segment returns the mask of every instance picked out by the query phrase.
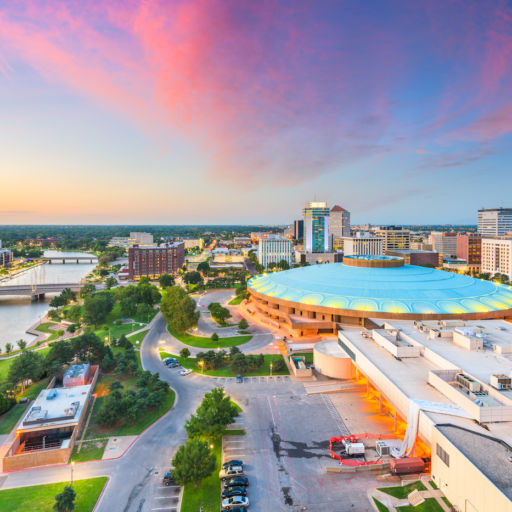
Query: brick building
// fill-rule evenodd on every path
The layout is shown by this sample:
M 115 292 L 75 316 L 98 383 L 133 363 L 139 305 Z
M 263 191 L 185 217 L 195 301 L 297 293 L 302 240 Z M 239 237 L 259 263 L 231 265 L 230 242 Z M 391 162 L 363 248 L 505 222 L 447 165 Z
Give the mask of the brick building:
M 457 258 L 463 259 L 470 265 L 480 265 L 482 257 L 482 235 L 478 233 L 468 233 L 466 234 L 457 234 Z
M 184 242 L 175 242 L 162 247 L 141 247 L 135 246 L 128 249 L 128 275 L 130 279 L 136 279 L 145 276 L 151 278 L 157 278 L 164 273 L 175 274 L 184 264 Z

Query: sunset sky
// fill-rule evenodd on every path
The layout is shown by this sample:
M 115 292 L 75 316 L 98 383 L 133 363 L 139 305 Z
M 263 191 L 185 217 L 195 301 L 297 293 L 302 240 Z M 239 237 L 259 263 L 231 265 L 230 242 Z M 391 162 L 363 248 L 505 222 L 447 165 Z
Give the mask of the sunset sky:
M 113 223 L 204 224 L 285 223 L 299 217 L 304 201 L 316 199 L 340 204 L 352 212 L 353 222 L 392 223 L 475 223 L 478 207 L 512 206 L 512 3 L 508 1 L 326 1 L 192 1 L 60 1 L 0 1 L 0 224 L 31 223 Z

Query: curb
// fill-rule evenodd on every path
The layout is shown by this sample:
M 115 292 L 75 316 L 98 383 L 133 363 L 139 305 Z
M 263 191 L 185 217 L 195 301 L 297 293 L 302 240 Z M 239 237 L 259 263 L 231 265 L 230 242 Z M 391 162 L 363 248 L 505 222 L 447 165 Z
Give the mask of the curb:
M 110 476 L 106 476 L 107 480 L 104 485 L 102 490 L 97 500 L 95 505 L 92 510 L 92 512 L 95 512 L 100 504 L 104 495 L 105 491 L 107 487 L 110 482 Z

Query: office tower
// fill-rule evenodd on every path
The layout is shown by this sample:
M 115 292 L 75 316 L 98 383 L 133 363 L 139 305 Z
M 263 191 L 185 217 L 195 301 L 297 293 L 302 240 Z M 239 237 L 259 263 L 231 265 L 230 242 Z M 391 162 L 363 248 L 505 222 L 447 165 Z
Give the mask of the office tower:
M 482 237 L 481 259 L 481 272 L 493 275 L 499 273 L 507 275 L 509 279 L 512 279 L 512 237 Z
M 482 235 L 478 233 L 467 233 L 465 234 L 457 234 L 457 252 L 456 254 L 457 258 L 465 260 L 468 265 L 480 265 L 481 263 Z
M 410 249 L 410 242 L 411 236 L 409 231 L 400 226 L 381 226 L 373 232 L 384 239 L 383 246 L 384 254 L 387 254 L 387 251 L 402 250 Z
M 330 211 L 325 202 L 308 202 L 303 210 L 304 222 L 304 244 L 306 252 L 320 253 L 329 252 L 330 247 L 329 238 L 329 217 Z
M 453 232 L 432 232 L 430 236 L 433 251 L 437 252 L 442 254 L 445 258 L 456 257 L 457 253 L 457 233 Z
M 302 239 L 304 235 L 304 220 L 295 220 L 294 223 L 294 239 L 299 240 L 297 239 Z
M 342 239 L 345 237 L 350 237 L 351 233 L 350 220 L 350 212 L 336 204 L 330 211 L 329 224 L 330 245 L 332 249 L 339 249 L 343 247 L 343 243 Z
M 484 236 L 503 236 L 512 231 L 512 208 L 495 208 L 493 209 L 482 209 L 478 210 L 478 227 L 477 231 Z
M 258 243 L 258 260 L 260 264 L 267 268 L 270 263 L 278 263 L 283 260 L 284 260 L 291 266 L 293 262 L 292 241 L 286 238 L 275 235 L 264 239 L 260 239 Z

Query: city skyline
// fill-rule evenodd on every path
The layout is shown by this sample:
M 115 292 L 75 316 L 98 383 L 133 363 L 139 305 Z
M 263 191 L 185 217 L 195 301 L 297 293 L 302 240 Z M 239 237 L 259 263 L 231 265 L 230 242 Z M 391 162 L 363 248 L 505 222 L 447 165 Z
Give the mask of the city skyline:
M 114 2 L 66 4 L 51 2 L 19 2 L 0 8 L 0 93 L 2 152 L 0 159 L 4 190 L 0 212 L 0 224 L 234 224 L 284 224 L 298 218 L 303 204 L 315 197 L 351 210 L 354 224 L 476 224 L 477 208 L 507 206 L 503 192 L 512 185 L 507 163 L 511 161 L 512 104 L 510 100 L 512 36 L 509 27 L 512 9 L 507 2 L 468 2 L 462 5 L 433 2 L 411 5 L 394 2 L 357 5 L 334 3 L 214 3 Z

